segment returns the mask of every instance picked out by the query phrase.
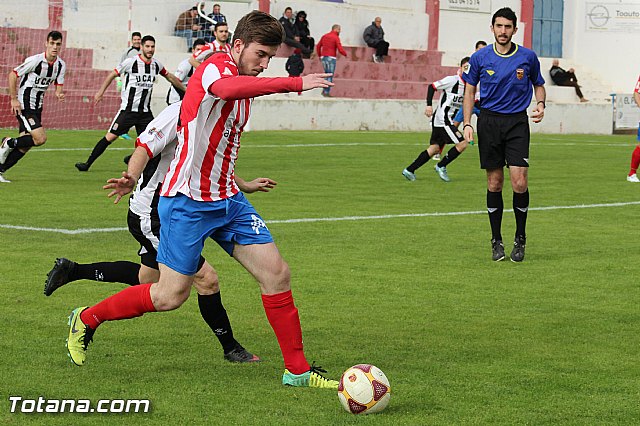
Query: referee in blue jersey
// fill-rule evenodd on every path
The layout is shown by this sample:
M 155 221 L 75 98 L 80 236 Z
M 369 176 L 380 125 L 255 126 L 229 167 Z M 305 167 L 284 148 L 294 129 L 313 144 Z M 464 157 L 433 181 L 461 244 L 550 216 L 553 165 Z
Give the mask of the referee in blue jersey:
M 534 52 L 512 42 L 512 37 L 517 31 L 517 16 L 511 9 L 506 7 L 499 10 L 493 15 L 491 28 L 495 38 L 493 46 L 482 49 L 471 56 L 470 65 L 462 76 L 470 90 L 465 90 L 463 109 L 464 113 L 463 135 L 468 142 L 474 139 L 474 128 L 470 123 L 474 101 L 475 88 L 480 82 L 480 115 L 477 122 L 479 152 L 481 167 L 487 174 L 487 207 L 492 233 L 492 260 L 503 261 L 505 254 L 501 231 L 503 207 L 502 191 L 504 180 L 504 166 L 508 166 L 513 192 L 513 206 L 516 222 L 514 245 L 510 257 L 513 262 L 520 262 L 524 259 L 526 240 L 526 222 L 529 203 L 528 178 L 530 132 L 526 109 L 530 104 L 534 91 L 537 104 L 530 115 L 535 124 L 544 118 L 545 96 L 544 80 L 541 75 L 539 60 Z

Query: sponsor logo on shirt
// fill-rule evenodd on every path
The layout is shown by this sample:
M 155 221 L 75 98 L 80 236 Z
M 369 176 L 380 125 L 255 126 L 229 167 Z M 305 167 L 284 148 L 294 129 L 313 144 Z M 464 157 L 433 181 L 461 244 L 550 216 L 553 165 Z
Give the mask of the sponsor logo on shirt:
M 493 76 L 495 73 L 496 72 L 492 70 L 488 70 L 486 71 L 489 76 Z
M 516 76 L 518 80 L 522 80 L 524 77 L 524 69 L 518 68 L 516 71 Z

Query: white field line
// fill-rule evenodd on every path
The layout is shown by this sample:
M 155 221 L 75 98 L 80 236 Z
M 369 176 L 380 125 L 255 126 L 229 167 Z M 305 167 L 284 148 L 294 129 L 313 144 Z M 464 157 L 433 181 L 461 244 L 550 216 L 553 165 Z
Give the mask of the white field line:
M 347 143 L 349 142 L 333 143 L 303 144 L 253 144 L 249 143 L 242 146 L 245 148 L 310 148 L 335 147 L 370 146 L 418 146 L 425 145 L 428 141 L 413 143 L 365 143 Z M 627 148 L 638 144 L 634 137 L 627 143 L 609 143 L 601 141 L 579 141 L 571 142 L 571 140 L 564 140 L 566 142 L 531 142 L 531 146 L 578 146 L 599 147 L 603 146 L 610 147 L 623 147 Z M 54 152 L 77 151 L 89 151 L 94 148 L 86 147 L 88 148 L 37 148 L 32 150 L 32 152 Z M 110 147 L 109 151 L 133 151 L 132 147 Z M 558 139 L 552 138 L 548 140 L 562 141 L 563 139 Z
M 307 218 L 272 220 L 266 221 L 267 224 L 280 224 L 324 222 L 352 221 L 371 220 L 378 220 L 402 218 L 436 217 L 445 216 L 457 216 L 487 214 L 485 210 L 479 211 L 439 212 L 407 214 L 384 215 L 362 216 L 330 217 L 320 218 Z M 46 228 L 0 224 L 0 228 L 18 230 L 42 232 L 50 232 L 73 235 L 78 234 L 84 234 L 125 231 L 129 228 L 91 228 L 69 229 Z M 578 209 L 621 207 L 636 205 L 640 205 L 640 201 L 633 202 L 622 202 L 608 203 L 556 206 L 537 207 L 529 208 L 530 211 L 546 211 L 555 210 Z M 512 209 L 506 209 L 505 212 L 512 212 Z

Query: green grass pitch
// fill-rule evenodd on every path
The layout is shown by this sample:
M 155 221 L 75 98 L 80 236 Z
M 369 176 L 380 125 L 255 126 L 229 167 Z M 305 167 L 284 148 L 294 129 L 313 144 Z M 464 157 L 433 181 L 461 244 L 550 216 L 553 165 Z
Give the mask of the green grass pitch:
M 30 228 L 83 229 L 126 228 L 126 202 L 114 206 L 101 188 L 107 178 L 119 176 L 131 141 L 118 140 L 86 174 L 75 171 L 74 162 L 83 161 L 103 132 L 50 130 L 48 144 L 32 150 L 6 177 L 14 182 L 0 185 L 0 356 L 3 364 L 0 378 L 1 418 L 4 424 L 143 424 L 297 425 L 608 424 L 637 424 L 640 417 L 639 317 L 637 217 L 640 186 L 624 180 L 634 143 L 634 136 L 532 135 L 530 182 L 531 201 L 526 258 L 522 264 L 490 262 L 490 232 L 485 210 L 486 182 L 473 145 L 448 168 L 452 183 L 440 182 L 430 162 L 417 172 L 417 182 L 407 182 L 400 173 L 426 146 L 428 134 L 384 132 L 247 132 L 243 138 L 236 174 L 248 180 L 263 175 L 279 181 L 275 191 L 248 196 L 265 219 L 292 271 L 292 285 L 303 328 L 306 355 L 336 378 L 349 366 L 364 362 L 378 365 L 390 379 L 393 395 L 387 410 L 378 415 L 359 417 L 344 412 L 334 391 L 286 388 L 280 384 L 283 366 L 276 340 L 264 314 L 256 282 L 214 243 L 208 243 L 204 255 L 219 271 L 223 299 L 239 342 L 265 360 L 257 365 L 230 365 L 224 361 L 217 341 L 201 318 L 193 295 L 179 310 L 100 326 L 90 347 L 85 367 L 73 367 L 65 354 L 66 317 L 74 307 L 93 304 L 125 287 L 117 284 L 82 281 L 65 286 L 47 299 L 42 293 L 44 280 L 56 257 L 63 256 L 81 262 L 137 260 L 137 244 L 125 230 L 68 234 Z M 10 395 L 26 398 L 151 399 L 152 411 L 146 414 L 10 414 Z M 513 213 L 505 211 L 503 233 L 508 254 L 514 230 Z M 511 208 L 511 190 L 507 178 L 504 193 L 505 208 Z

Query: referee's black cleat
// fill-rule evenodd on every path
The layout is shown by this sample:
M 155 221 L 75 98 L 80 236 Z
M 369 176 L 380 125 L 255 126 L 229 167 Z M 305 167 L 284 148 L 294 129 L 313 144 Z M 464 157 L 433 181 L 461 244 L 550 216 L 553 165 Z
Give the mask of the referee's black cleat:
M 505 258 L 505 254 L 503 242 L 500 240 L 493 239 L 491 240 L 492 248 L 492 260 L 497 262 L 501 261 Z
M 88 171 L 90 166 L 87 163 L 79 162 L 75 164 L 75 166 L 79 171 L 84 172 Z
M 65 258 L 57 258 L 53 267 L 47 275 L 44 288 L 44 294 L 49 297 L 55 290 L 69 282 L 69 275 L 72 269 L 76 268 L 77 263 Z
M 525 252 L 526 238 L 523 236 L 517 236 L 514 241 L 514 247 L 511 253 L 510 258 L 512 262 L 522 262 L 525 256 Z

